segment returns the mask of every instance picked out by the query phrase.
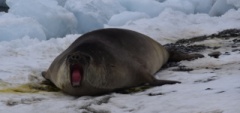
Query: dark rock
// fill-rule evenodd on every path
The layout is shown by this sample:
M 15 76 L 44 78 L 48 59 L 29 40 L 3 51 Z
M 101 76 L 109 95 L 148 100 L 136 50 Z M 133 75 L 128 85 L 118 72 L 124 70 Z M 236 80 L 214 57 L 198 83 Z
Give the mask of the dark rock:
M 214 90 L 211 88 L 207 88 L 204 90 Z
M 234 39 L 233 42 L 236 43 L 240 43 L 240 39 Z
M 219 47 L 213 47 L 211 48 L 215 50 L 221 48 Z
M 164 95 L 164 93 L 149 93 L 148 96 L 153 96 Z
M 195 83 L 205 83 L 213 81 L 217 79 L 219 77 L 215 76 L 213 76 L 212 77 L 205 79 L 201 80 L 197 80 L 193 82 Z
M 166 68 L 179 66 L 179 62 L 166 62 L 168 63 L 164 65 L 163 68 Z
M 226 52 L 222 55 L 230 55 L 230 53 L 228 52 Z
M 193 69 L 192 68 L 188 68 L 185 66 L 178 66 L 178 68 L 177 69 L 173 69 L 173 71 L 186 71 L 184 72 L 188 71 L 186 72 L 193 71 Z
M 6 0 L 1 0 L 0 3 L 0 12 L 8 12 L 9 8 L 7 4 L 6 5 Z
M 208 56 L 216 58 L 220 58 L 219 57 L 221 54 L 221 52 L 217 51 L 214 52 L 210 53 L 209 52 Z
M 240 51 L 240 49 L 233 49 L 232 52 L 235 52 Z
M 195 42 L 198 42 L 203 41 L 209 39 L 219 38 L 224 39 L 228 39 L 234 37 L 239 37 L 240 35 L 240 29 L 226 29 L 228 30 L 224 30 L 216 34 L 209 35 L 199 36 L 188 39 L 182 39 L 178 40 L 175 44 L 191 44 Z M 240 39 L 235 39 L 233 40 L 236 44 L 236 42 L 240 42 Z
M 9 8 L 9 7 L 0 6 L 0 12 L 8 12 Z
M 226 92 L 224 91 L 215 92 L 217 93 L 217 94 Z
M 237 46 L 239 45 L 233 45 L 230 47 L 235 48 L 239 47 Z
M 176 44 L 173 43 L 169 43 L 171 44 L 167 44 L 163 46 L 170 51 L 179 51 L 185 53 L 199 52 L 208 48 L 210 48 L 210 47 L 203 45 L 185 45 L 174 43 Z
M 209 38 L 208 36 L 197 36 L 199 37 L 194 37 L 190 39 L 181 39 L 176 42 L 176 44 L 187 44 L 196 42 L 203 41 Z
M 228 30 L 224 30 L 218 33 L 218 36 L 223 37 L 235 37 L 240 36 L 240 29 L 226 29 Z

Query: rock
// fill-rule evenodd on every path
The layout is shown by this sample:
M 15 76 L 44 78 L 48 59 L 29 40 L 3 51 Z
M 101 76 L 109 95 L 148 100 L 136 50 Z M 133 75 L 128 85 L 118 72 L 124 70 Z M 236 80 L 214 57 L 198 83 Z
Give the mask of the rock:
M 219 57 L 221 54 L 221 52 L 217 51 L 214 52 L 210 53 L 209 52 L 208 56 L 216 58 L 220 58 Z

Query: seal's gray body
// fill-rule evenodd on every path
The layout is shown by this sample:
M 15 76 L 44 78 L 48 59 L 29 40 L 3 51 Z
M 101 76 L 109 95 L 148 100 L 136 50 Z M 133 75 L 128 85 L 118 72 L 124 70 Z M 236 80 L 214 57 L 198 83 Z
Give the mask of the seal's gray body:
M 55 59 L 49 68 L 47 72 L 43 76 L 51 81 L 59 88 L 63 91 L 71 95 L 81 96 L 84 95 L 96 95 L 105 93 L 113 91 L 117 89 L 122 89 L 136 86 L 147 83 L 154 85 L 159 85 L 176 83 L 178 82 L 156 80 L 153 76 L 162 66 L 164 64 L 168 61 L 169 55 L 166 49 L 161 45 L 152 39 L 147 36 L 134 31 L 121 29 L 102 29 L 87 33 L 81 36 L 75 41 L 63 52 Z M 69 55 L 73 54 L 76 53 L 89 56 L 89 60 L 84 59 L 79 63 L 84 62 L 83 68 L 84 72 L 82 80 L 81 85 L 77 87 L 73 87 L 70 82 L 70 73 L 69 64 L 67 59 Z

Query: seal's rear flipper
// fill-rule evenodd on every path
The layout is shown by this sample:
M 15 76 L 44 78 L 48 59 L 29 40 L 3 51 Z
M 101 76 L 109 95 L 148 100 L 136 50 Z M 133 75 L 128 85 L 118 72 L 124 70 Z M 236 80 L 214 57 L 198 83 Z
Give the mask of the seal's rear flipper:
M 202 58 L 205 57 L 201 54 L 190 54 L 178 51 L 169 51 L 170 57 L 169 56 L 169 61 L 178 62 L 184 60 L 193 60 L 198 58 Z

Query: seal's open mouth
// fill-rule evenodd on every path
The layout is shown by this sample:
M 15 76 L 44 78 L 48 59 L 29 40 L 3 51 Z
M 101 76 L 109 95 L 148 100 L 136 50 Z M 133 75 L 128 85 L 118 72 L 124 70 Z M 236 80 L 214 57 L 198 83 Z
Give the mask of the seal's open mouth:
M 80 86 L 81 82 L 83 78 L 83 70 L 82 66 L 81 66 L 77 64 L 73 64 L 75 65 L 71 65 L 70 68 L 70 73 L 71 83 L 73 87 L 77 87 Z

